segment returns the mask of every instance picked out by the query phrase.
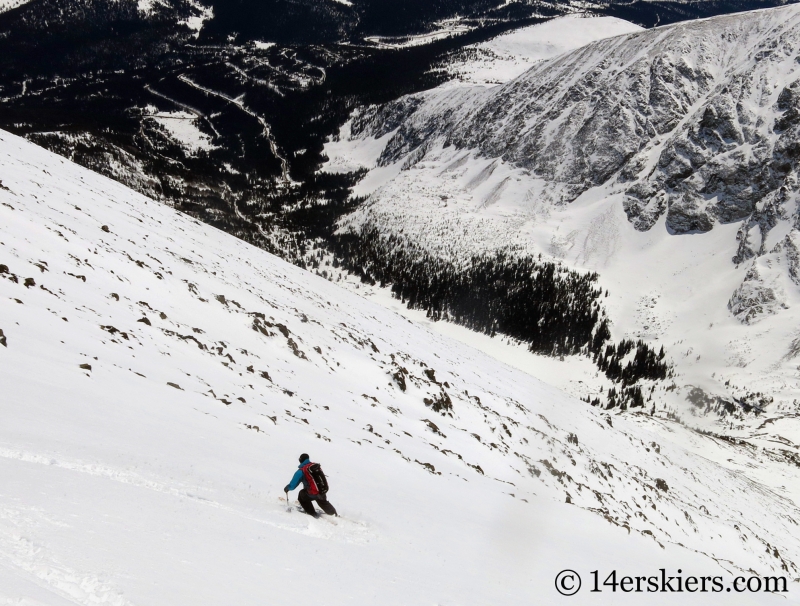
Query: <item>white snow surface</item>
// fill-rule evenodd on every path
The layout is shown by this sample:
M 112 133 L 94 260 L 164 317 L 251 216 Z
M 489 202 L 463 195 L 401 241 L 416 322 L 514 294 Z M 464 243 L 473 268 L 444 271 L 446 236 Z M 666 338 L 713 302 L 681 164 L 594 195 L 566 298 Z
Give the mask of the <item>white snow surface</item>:
M 324 165 L 324 171 L 330 173 L 338 173 L 355 171 L 365 168 L 375 169 L 377 160 L 391 138 L 396 132 L 392 131 L 380 137 L 372 137 L 360 138 L 351 136 L 352 118 L 341 129 L 337 136 L 331 138 L 325 143 L 324 153 L 328 158 Z M 399 171 L 393 170 L 392 177 Z M 362 181 L 360 188 L 365 187 Z M 385 175 L 381 175 L 381 179 L 385 179 Z
M 200 151 L 210 151 L 216 148 L 211 137 L 202 131 L 197 124 L 198 116 L 188 111 L 179 110 L 170 112 L 164 111 L 158 111 L 151 105 L 145 111 L 151 115 L 153 120 L 161 126 L 171 139 L 179 144 L 190 153 L 196 153 Z
M 212 19 L 214 15 L 213 11 L 213 7 L 203 5 L 197 2 L 190 2 L 190 3 L 197 13 L 194 15 L 180 22 L 195 32 L 194 37 L 198 37 L 206 21 Z
M 476 604 L 551 603 L 558 599 L 553 580 L 559 571 L 570 567 L 584 575 L 585 590 L 570 601 L 577 604 L 641 603 L 641 596 L 586 592 L 591 570 L 655 576 L 660 568 L 701 576 L 722 575 L 727 586 L 740 570 L 798 576 L 800 512 L 788 487 L 798 487 L 797 470 L 775 465 L 769 457 L 655 417 L 605 414 L 477 351 L 424 328 L 332 284 L 7 133 L 0 133 L 0 470 L 0 604 L 149 605 L 294 604 L 306 593 L 310 577 L 325 604 Z M 331 483 L 330 499 L 343 517 L 317 520 L 287 509 L 281 493 L 302 451 L 322 463 Z M 727 593 L 725 604 L 788 603 L 784 596 Z M 423 399 L 446 398 L 452 403 L 452 416 L 436 413 Z M 680 603 L 708 604 L 709 594 L 683 594 Z M 648 603 L 675 603 L 673 595 L 647 594 Z M 789 602 L 798 601 L 797 582 L 790 582 Z M 772 475 L 773 488 L 754 477 Z
M 460 18 L 451 18 L 434 23 L 435 30 L 421 34 L 402 36 L 369 36 L 364 38 L 365 41 L 382 48 L 399 49 L 425 45 L 457 35 L 471 30 L 471 27 L 462 23 Z
M 193 15 L 179 21 L 178 24 L 184 25 L 194 32 L 194 37 L 197 38 L 206 21 L 213 18 L 213 7 L 205 6 L 200 3 L 193 0 L 188 0 L 188 3 L 194 11 Z M 168 6 L 161 0 L 138 0 L 137 7 L 140 13 L 147 17 L 152 16 L 157 5 Z
M 509 81 L 523 73 L 535 63 L 583 46 L 597 40 L 640 31 L 644 28 L 630 22 L 614 17 L 599 17 L 583 14 L 571 14 L 534 25 L 518 29 L 498 36 L 487 41 L 466 47 L 456 60 L 445 68 L 458 81 L 473 84 L 495 85 Z
M 8 11 L 23 5 L 31 0 L 0 0 L 0 13 Z

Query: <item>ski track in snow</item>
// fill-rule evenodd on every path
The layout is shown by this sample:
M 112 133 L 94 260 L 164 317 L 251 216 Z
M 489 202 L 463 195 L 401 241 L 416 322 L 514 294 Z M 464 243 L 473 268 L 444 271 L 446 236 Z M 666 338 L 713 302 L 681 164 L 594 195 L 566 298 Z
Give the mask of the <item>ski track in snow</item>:
M 0 558 L 20 587 L 32 578 L 49 592 L 79 604 L 149 604 L 292 603 L 309 567 L 333 603 L 409 604 L 433 601 L 470 604 L 515 603 L 552 589 L 552 575 L 560 568 L 635 561 L 649 568 L 691 566 L 699 575 L 749 570 L 798 576 L 800 514 L 788 491 L 749 479 L 746 468 L 776 475 L 775 484 L 798 485 L 797 473 L 743 447 L 697 434 L 679 425 L 643 415 L 615 415 L 599 411 L 485 355 L 435 333 L 278 259 L 8 134 L 0 133 L 0 296 L 0 384 L 0 466 L 6 479 L 0 490 Z M 344 518 L 320 521 L 286 510 L 280 497 L 301 450 L 321 461 L 332 484 L 331 500 Z M 453 405 L 449 415 L 431 408 L 433 398 Z M 608 603 L 614 596 L 587 596 L 580 603 Z M 764 597 L 735 596 L 739 603 L 763 603 Z
M 212 507 L 243 518 L 277 528 L 316 537 L 353 543 L 366 542 L 375 538 L 365 524 L 347 524 L 349 536 L 324 531 L 317 522 L 312 522 L 305 516 L 297 520 L 298 523 L 288 524 L 283 521 L 284 516 L 279 515 L 274 519 L 265 519 L 252 512 L 245 512 L 193 493 L 191 487 L 159 479 L 145 478 L 130 471 L 115 469 L 92 463 L 58 460 L 54 458 L 0 447 L 0 457 L 42 465 L 46 465 L 75 472 L 82 473 L 174 496 L 193 500 L 204 506 Z
M 4 566 L 19 576 L 22 571 L 23 577 L 31 579 L 39 586 L 69 601 L 69 603 L 89 606 L 95 604 L 107 604 L 111 606 L 136 606 L 131 602 L 123 597 L 107 579 L 90 572 L 76 570 L 65 564 L 42 543 L 30 537 L 39 527 L 59 528 L 68 527 L 66 523 L 54 518 L 39 508 L 0 506 L 0 567 Z M 0 600 L 4 597 L 2 584 L 0 586 Z M 0 569 L 0 581 L 4 577 Z M 10 598 L 6 603 L 12 604 Z

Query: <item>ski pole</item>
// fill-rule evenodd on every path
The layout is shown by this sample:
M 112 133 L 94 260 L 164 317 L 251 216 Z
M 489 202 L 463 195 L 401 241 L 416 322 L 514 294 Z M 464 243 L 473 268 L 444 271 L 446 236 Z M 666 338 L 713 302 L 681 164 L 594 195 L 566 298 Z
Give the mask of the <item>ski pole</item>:
M 288 491 L 285 491 L 287 506 L 287 512 L 291 512 L 291 509 L 288 498 Z

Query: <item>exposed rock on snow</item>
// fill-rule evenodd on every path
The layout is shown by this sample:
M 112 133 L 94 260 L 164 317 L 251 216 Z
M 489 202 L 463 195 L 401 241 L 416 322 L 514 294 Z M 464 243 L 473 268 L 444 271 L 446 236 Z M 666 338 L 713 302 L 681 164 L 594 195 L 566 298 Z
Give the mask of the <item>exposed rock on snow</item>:
M 783 301 L 784 297 L 780 291 L 775 288 L 765 285 L 759 274 L 755 264 L 746 274 L 743 282 L 733 294 L 728 304 L 732 314 L 743 323 L 748 324 L 754 323 L 764 314 L 776 314 L 778 309 L 787 307 Z
M 28 2 L 30 0 L 0 0 L 0 13 L 5 12 L 12 9 L 22 5 Z

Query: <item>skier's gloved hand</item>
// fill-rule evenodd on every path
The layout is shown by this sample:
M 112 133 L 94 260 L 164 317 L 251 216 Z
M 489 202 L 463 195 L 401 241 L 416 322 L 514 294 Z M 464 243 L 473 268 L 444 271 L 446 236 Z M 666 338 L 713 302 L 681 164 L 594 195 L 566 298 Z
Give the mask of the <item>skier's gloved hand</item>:
M 284 492 L 287 493 L 290 491 L 289 485 L 286 485 L 285 489 L 284 487 Z

